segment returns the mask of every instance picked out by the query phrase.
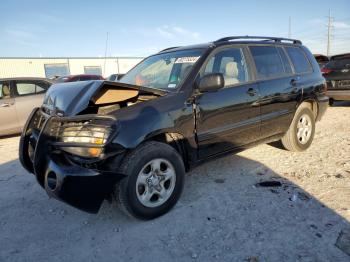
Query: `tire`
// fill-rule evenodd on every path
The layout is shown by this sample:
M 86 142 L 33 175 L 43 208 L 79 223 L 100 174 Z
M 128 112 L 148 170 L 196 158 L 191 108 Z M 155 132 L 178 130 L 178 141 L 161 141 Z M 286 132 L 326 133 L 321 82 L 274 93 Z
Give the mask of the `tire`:
M 140 219 L 149 220 L 160 216 L 168 212 L 177 202 L 182 192 L 185 178 L 185 170 L 182 158 L 174 148 L 164 143 L 152 141 L 144 143 L 128 154 L 123 162 L 122 167 L 123 172 L 126 176 L 117 186 L 117 196 L 122 208 L 127 214 Z
M 333 106 L 334 102 L 334 99 L 330 98 L 329 101 L 329 106 Z
M 315 132 L 315 117 L 311 109 L 305 104 L 300 106 L 297 110 L 290 126 L 288 130 L 281 140 L 283 146 L 286 150 L 299 152 L 304 151 L 309 148 L 313 140 Z

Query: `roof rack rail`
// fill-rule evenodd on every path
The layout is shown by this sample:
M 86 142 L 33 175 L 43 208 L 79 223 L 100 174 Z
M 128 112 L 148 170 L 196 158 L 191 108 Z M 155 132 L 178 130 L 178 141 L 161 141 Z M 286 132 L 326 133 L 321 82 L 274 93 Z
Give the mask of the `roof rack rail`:
M 176 47 L 171 47 L 163 49 L 164 50 L 159 51 L 159 53 L 173 49 L 180 47 L 181 46 L 174 46 Z
M 299 40 L 286 38 L 274 37 L 256 36 L 250 36 L 246 35 L 248 36 L 233 36 L 221 38 L 215 41 L 215 43 L 228 41 L 232 40 L 245 39 L 257 39 L 261 40 L 278 42 L 287 41 L 291 42 L 294 44 L 299 44 L 301 45 L 303 43 Z

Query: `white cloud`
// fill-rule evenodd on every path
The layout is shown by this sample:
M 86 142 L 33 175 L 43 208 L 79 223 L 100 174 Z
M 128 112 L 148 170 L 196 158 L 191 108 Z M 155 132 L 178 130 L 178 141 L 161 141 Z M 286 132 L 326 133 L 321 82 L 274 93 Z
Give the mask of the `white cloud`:
M 21 39 L 25 38 L 27 39 L 29 38 L 33 38 L 34 36 L 34 34 L 30 32 L 24 30 L 18 29 L 6 29 L 6 33 L 13 37 L 18 38 L 23 38 Z
M 327 19 L 320 19 L 316 18 L 318 19 L 312 19 L 308 21 L 308 25 L 309 24 L 313 26 L 327 26 L 328 22 Z M 345 22 L 339 21 L 333 21 L 332 24 L 335 29 L 350 29 L 350 24 Z
M 177 38 L 182 38 L 186 37 L 191 39 L 195 39 L 196 40 L 200 38 L 200 34 L 197 32 L 193 32 L 189 30 L 179 26 L 174 26 L 164 25 L 162 26 L 157 28 L 157 32 L 162 36 L 170 39 Z
M 166 24 L 154 28 L 148 27 L 129 28 L 123 27 L 119 29 L 119 32 L 123 34 L 135 34 L 139 35 L 150 38 L 149 37 L 153 38 L 158 37 L 165 39 L 180 40 L 200 40 L 200 34 L 197 32 L 191 31 L 185 28 L 179 26 L 173 25 L 166 25 Z
M 8 35 L 7 39 L 12 42 L 19 44 L 19 45 L 32 47 L 36 46 L 34 42 L 35 38 L 35 34 L 33 32 L 26 30 L 22 28 L 8 28 L 10 29 L 5 29 L 5 33 Z
M 326 20 L 321 20 L 323 19 L 315 18 L 317 19 L 312 19 L 307 22 L 309 24 L 315 26 L 321 25 L 326 23 Z
M 350 29 L 350 24 L 343 22 L 339 21 L 335 21 L 333 24 L 334 28 L 337 29 Z
M 164 26 L 156 28 L 156 30 L 161 36 L 169 39 L 173 39 L 175 35 L 174 34 L 173 30 L 170 30 L 168 26 L 166 25 L 164 25 Z

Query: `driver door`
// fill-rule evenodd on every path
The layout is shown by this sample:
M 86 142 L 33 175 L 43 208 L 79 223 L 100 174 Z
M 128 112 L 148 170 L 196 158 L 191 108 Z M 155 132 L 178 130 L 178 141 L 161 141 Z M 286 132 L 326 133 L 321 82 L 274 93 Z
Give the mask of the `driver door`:
M 259 90 L 257 85 L 251 81 L 252 78 L 247 64 L 245 55 L 246 51 L 243 47 L 232 47 L 219 50 L 213 54 L 200 74 L 202 78 L 205 74 L 218 73 L 224 74 L 225 86 L 217 91 L 201 93 L 196 98 L 196 123 L 198 147 L 198 155 L 200 159 L 216 155 L 250 143 L 258 139 L 260 135 L 260 127 L 261 123 L 260 114 L 260 108 L 258 103 L 259 97 Z

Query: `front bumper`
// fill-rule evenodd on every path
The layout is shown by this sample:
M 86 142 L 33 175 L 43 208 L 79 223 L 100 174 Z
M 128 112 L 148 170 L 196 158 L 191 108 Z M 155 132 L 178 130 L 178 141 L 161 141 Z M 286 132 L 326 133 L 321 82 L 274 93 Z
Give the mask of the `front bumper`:
M 50 116 L 44 113 L 41 109 L 38 108 L 33 110 L 25 126 L 20 139 L 19 158 L 24 168 L 35 175 L 38 182 L 46 191 L 48 195 L 82 210 L 92 213 L 97 213 L 103 201 L 112 191 L 115 184 L 123 175 L 102 168 L 97 168 L 97 164 L 87 165 L 77 163 L 70 158 L 67 154 L 55 147 L 55 138 L 54 133 L 55 127 L 59 122 L 59 118 Z M 105 158 L 99 162 L 108 162 Z M 112 156 L 113 160 L 115 160 L 115 156 Z

